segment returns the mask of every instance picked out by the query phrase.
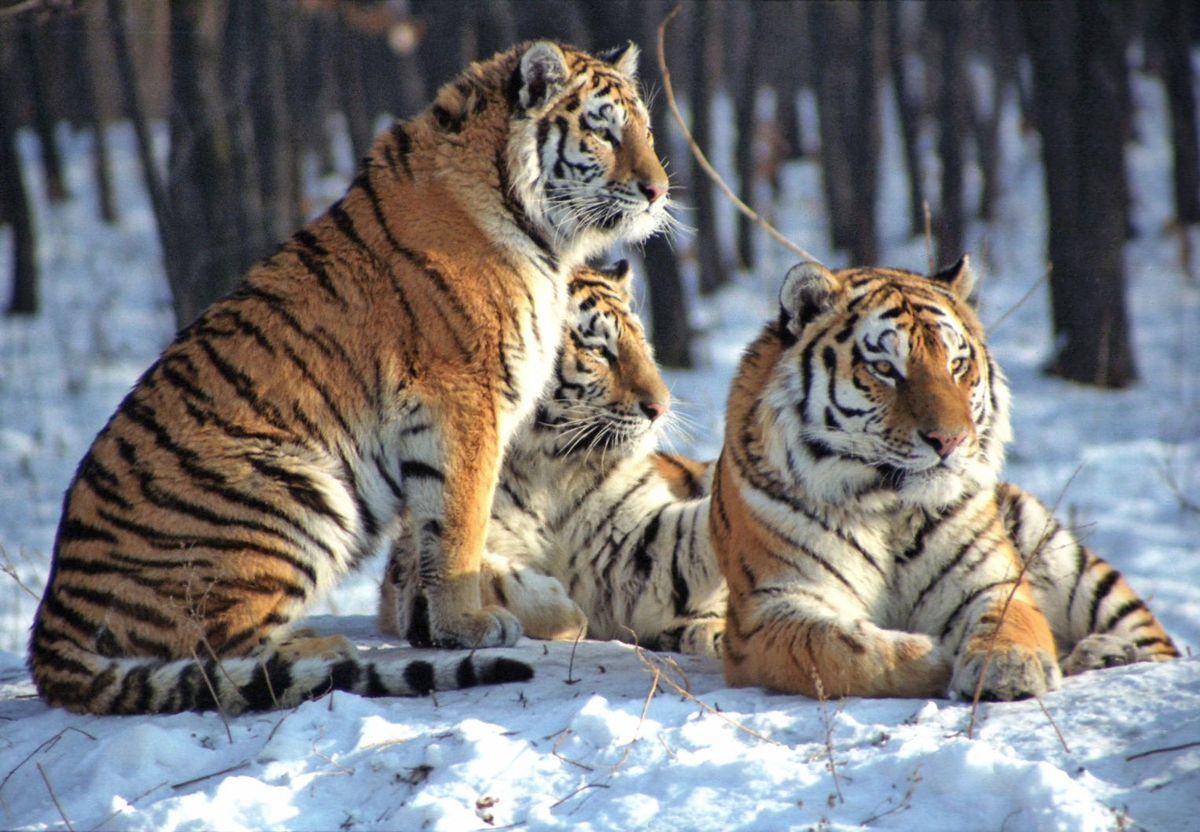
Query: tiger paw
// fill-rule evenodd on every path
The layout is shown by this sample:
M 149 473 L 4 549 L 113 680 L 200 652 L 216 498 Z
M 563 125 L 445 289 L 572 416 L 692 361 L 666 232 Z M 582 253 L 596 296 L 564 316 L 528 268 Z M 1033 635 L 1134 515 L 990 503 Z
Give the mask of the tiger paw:
M 1126 665 L 1138 662 L 1137 646 L 1127 639 L 1112 635 L 1095 633 L 1088 636 L 1078 642 L 1062 664 L 1063 673 L 1068 676 L 1092 670 Z
M 468 649 L 512 646 L 524 633 L 519 619 L 506 609 L 498 606 L 486 606 L 476 613 L 465 613 L 435 619 L 432 615 L 429 624 L 429 641 L 432 646 L 447 648 L 463 648 Z
M 312 628 L 301 628 L 289 634 L 287 638 L 278 645 L 275 651 L 275 655 L 289 662 L 304 658 L 316 657 L 332 661 L 340 661 L 357 657 L 357 648 L 349 639 L 341 635 L 320 636 Z
M 973 700 L 978 688 L 980 701 L 1008 701 L 1032 698 L 1061 687 L 1062 674 L 1054 656 L 1045 651 L 1018 646 L 995 649 L 989 654 L 983 651 L 961 655 L 956 662 L 949 692 L 952 697 L 968 701 Z

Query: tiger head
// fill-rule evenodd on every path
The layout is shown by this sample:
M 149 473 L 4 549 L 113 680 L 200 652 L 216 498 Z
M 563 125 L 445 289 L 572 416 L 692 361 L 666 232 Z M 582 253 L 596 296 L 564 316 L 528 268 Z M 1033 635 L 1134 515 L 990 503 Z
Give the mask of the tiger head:
M 930 277 L 881 267 L 832 271 L 811 262 L 790 270 L 782 286 L 780 320 L 770 329 L 780 353 L 761 395 L 769 424 L 764 442 L 767 457 L 814 498 L 832 502 L 874 498 L 930 508 L 946 506 L 961 496 L 994 483 L 1003 460 L 1003 448 L 1010 435 L 1007 385 L 984 345 L 982 328 L 966 301 L 975 279 L 965 256 L 955 265 Z
M 570 250 L 568 259 L 583 260 L 616 240 L 635 242 L 649 237 L 668 221 L 668 177 L 654 150 L 649 114 L 639 94 L 636 75 L 639 50 L 634 43 L 594 56 L 547 41 L 539 41 L 520 49 L 511 94 L 511 126 L 507 153 L 513 188 L 535 223 L 544 229 L 556 245 Z
M 520 443 L 523 448 L 559 458 L 584 457 L 595 450 L 606 462 L 651 450 L 656 434 L 669 410 L 670 396 L 654 360 L 640 320 L 631 307 L 631 271 L 626 261 L 621 261 L 605 271 L 582 266 L 574 271 L 569 285 L 571 301 L 567 327 L 558 356 L 552 385 L 539 403 L 527 440 Z

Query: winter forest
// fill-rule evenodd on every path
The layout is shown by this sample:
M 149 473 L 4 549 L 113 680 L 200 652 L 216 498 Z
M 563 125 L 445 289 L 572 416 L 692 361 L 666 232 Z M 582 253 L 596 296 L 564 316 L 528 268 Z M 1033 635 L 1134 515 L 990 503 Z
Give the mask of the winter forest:
M 639 308 L 673 399 L 663 447 L 705 461 L 720 454 L 727 389 L 743 349 L 777 312 L 780 280 L 799 257 L 735 207 L 698 162 L 672 113 L 656 46 L 673 0 L 0 0 L 0 635 L 0 828 L 143 829 L 1161 830 L 1190 828 L 1200 811 L 1200 548 L 1200 13 L 1187 0 L 888 0 L 686 0 L 662 31 L 674 103 L 723 182 L 769 225 L 831 266 L 881 264 L 926 273 L 968 254 L 979 278 L 975 299 L 991 348 L 1013 387 L 1014 433 L 1003 475 L 1037 496 L 1131 582 L 1170 632 L 1185 658 L 1081 674 L 1039 700 L 974 705 L 949 699 L 811 699 L 725 685 L 719 659 L 638 650 L 621 642 L 521 640 L 503 652 L 535 666 L 532 682 L 439 693 L 426 699 L 368 699 L 341 693 L 268 715 L 77 716 L 41 703 L 24 662 L 30 625 L 47 578 L 63 493 L 96 432 L 177 331 L 236 286 L 241 275 L 342 194 L 377 131 L 426 109 L 438 88 L 468 64 L 523 40 L 549 38 L 596 50 L 633 41 L 642 48 L 639 74 L 682 229 L 603 257 L 632 261 Z M 318 604 L 304 624 L 345 635 L 364 651 L 420 652 L 374 627 L 383 560 L 379 556 Z

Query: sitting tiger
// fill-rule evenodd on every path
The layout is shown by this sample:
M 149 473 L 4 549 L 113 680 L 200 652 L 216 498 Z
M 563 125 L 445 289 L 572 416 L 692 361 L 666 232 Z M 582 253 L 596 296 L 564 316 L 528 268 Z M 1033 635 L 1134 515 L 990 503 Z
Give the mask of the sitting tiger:
M 1163 629 L 1116 571 L 1087 551 L 1034 497 L 997 478 L 1010 431 L 1008 389 L 983 340 L 982 329 L 966 301 L 974 280 L 965 256 L 957 265 L 929 277 L 880 267 L 831 271 L 810 262 L 794 267 L 783 281 L 780 316 L 747 348 L 729 394 L 724 445 L 714 481 L 710 535 L 730 591 L 722 666 L 729 684 L 763 686 L 813 696 L 940 696 L 1010 701 L 1058 688 L 1062 674 L 1136 661 L 1167 660 L 1179 654 Z
M 708 543 L 708 482 L 712 466 L 651 450 L 669 408 L 669 396 L 631 303 L 629 267 L 623 262 L 608 272 L 578 269 L 571 284 L 572 315 L 557 358 L 555 383 L 539 404 L 535 417 L 518 432 L 506 456 L 488 530 L 482 581 L 483 598 L 513 611 L 529 636 L 546 639 L 588 637 L 632 641 L 651 648 L 716 655 L 724 626 L 725 586 Z M 394 546 L 382 588 L 379 615 L 381 629 L 421 645 L 428 640 L 414 555 L 403 537 Z
M 484 648 L 512 644 L 521 634 L 520 622 L 502 606 L 482 606 L 478 570 L 489 511 L 504 448 L 546 387 L 564 327 L 570 270 L 610 243 L 642 240 L 667 222 L 667 177 L 653 150 L 648 115 L 637 90 L 635 45 L 595 56 L 545 40 L 518 46 L 473 66 L 442 88 L 428 110 L 379 134 L 345 196 L 247 274 L 239 287 L 182 330 L 124 400 L 84 457 L 66 495 L 50 575 L 32 630 L 29 664 L 40 695 L 50 704 L 92 713 L 166 712 L 220 708 L 227 713 L 285 707 L 335 688 L 378 697 L 529 678 L 533 670 L 521 662 L 475 656 L 403 663 L 357 661 L 344 640 L 287 635 L 289 626 L 311 601 L 398 533 L 403 513 L 420 558 L 432 644 Z

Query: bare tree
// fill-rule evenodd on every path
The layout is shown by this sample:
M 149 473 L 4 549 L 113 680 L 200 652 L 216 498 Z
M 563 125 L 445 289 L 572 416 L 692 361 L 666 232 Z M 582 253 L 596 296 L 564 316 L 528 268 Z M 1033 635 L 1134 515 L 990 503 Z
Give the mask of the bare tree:
M 1125 303 L 1125 281 L 1122 245 L 1125 236 L 1123 135 L 1119 129 L 1096 129 L 1096 125 L 1123 125 L 1126 37 L 1120 0 L 1050 0 L 1018 6 L 1032 59 L 1036 120 L 1041 134 L 1049 211 L 1052 314 L 1056 348 L 1046 368 L 1050 373 L 1081 382 L 1108 387 L 1125 387 L 1137 377 Z
M 6 314 L 35 314 L 38 310 L 37 275 L 34 225 L 21 172 L 21 162 L 16 145 L 16 118 L 9 95 L 0 95 L 0 222 L 12 225 L 14 255 L 12 289 Z M 14 89 L 5 46 L 9 41 L 6 37 L 0 39 L 0 83 L 0 89 L 7 91 Z

